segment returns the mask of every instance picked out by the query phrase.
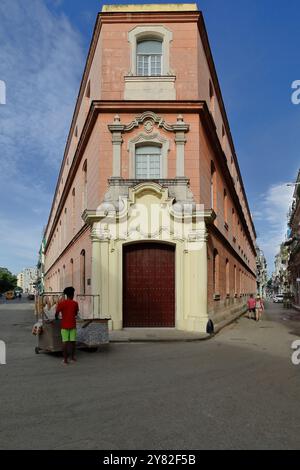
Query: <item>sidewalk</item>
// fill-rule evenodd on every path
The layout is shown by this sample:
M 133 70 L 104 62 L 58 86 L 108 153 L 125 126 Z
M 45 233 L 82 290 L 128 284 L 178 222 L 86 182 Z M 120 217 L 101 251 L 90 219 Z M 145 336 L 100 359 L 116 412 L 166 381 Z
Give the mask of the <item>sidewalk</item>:
M 115 331 L 110 331 L 109 335 L 110 337 L 110 342 L 163 342 L 196 341 L 205 340 L 211 337 L 208 333 L 198 333 L 182 331 L 171 328 L 124 328 L 126 329 Z

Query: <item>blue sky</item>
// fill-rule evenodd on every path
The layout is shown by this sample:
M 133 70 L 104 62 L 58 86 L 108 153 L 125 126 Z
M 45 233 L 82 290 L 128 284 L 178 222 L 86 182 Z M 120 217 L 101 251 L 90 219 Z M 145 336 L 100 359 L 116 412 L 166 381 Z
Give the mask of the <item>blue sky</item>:
M 0 0 L 0 80 L 6 81 L 6 105 L 0 105 L 0 266 L 5 266 L 16 273 L 25 267 L 35 265 L 42 232 L 46 223 L 87 52 L 97 13 L 101 7 L 100 0 Z M 285 233 L 286 215 L 292 192 L 285 184 L 295 179 L 299 166 L 300 105 L 296 106 L 291 103 L 291 83 L 300 78 L 300 72 L 298 0 L 291 0 L 287 3 L 277 0 L 204 0 L 197 3 L 203 12 L 248 198 L 258 234 L 258 242 L 267 255 L 269 270 L 273 270 L 273 258 Z

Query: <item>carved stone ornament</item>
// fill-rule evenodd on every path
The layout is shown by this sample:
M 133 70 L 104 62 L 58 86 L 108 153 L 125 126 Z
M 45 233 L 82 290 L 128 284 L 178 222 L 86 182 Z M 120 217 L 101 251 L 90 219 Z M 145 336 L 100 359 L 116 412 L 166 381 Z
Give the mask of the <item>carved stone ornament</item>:
M 151 133 L 153 129 L 154 126 L 154 122 L 151 120 L 147 120 L 144 124 L 144 128 L 147 133 Z

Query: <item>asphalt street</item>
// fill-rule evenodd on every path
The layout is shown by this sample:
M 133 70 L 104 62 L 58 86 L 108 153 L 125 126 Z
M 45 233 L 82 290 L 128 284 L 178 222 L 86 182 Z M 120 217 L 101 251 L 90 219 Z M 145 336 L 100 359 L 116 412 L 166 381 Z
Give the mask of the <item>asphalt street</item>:
M 202 449 L 298 449 L 300 445 L 299 425 L 300 419 L 299 393 L 300 389 L 300 367 L 291 363 L 291 341 L 300 338 L 300 313 L 283 309 L 282 304 L 269 304 L 262 322 L 256 322 L 243 318 L 226 328 L 211 340 L 195 342 L 159 343 L 111 343 L 107 349 L 94 353 L 79 351 L 76 365 L 63 366 L 59 355 L 35 354 L 36 338 L 30 334 L 34 320 L 32 303 L 25 301 L 2 302 L 0 304 L 0 340 L 5 340 L 7 347 L 7 365 L 0 365 L 0 449 L 7 449 Z

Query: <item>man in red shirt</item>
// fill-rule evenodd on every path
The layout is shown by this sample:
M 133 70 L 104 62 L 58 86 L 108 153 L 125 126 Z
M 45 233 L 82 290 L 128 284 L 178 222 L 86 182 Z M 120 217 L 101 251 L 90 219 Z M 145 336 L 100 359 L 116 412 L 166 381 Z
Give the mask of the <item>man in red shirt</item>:
M 66 294 L 67 299 L 59 302 L 57 306 L 56 311 L 55 317 L 57 320 L 60 312 L 62 316 L 61 323 L 61 333 L 63 344 L 63 354 L 64 358 L 63 363 L 68 365 L 68 350 L 70 346 L 71 352 L 71 362 L 76 362 L 75 349 L 76 351 L 76 339 L 77 335 L 76 324 L 76 317 L 78 313 L 79 309 L 78 303 L 72 299 L 74 299 L 75 288 L 71 287 L 67 287 L 64 291 L 65 296 Z
M 252 317 L 252 313 L 254 313 L 254 317 L 255 317 L 256 309 L 255 311 L 256 305 L 256 300 L 254 298 L 253 294 L 251 294 L 250 297 L 247 302 L 248 310 L 248 318 L 251 319 Z

